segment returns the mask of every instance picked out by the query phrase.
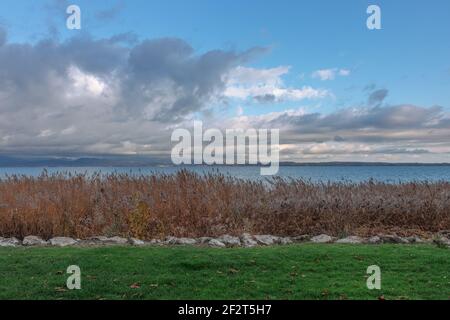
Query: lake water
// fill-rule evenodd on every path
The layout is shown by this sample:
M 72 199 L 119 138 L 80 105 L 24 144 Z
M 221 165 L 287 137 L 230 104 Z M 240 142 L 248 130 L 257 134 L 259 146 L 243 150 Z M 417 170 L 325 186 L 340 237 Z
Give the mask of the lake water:
M 278 176 L 288 178 L 301 178 L 314 181 L 348 181 L 357 182 L 366 181 L 370 179 L 391 183 L 413 181 L 450 181 L 450 166 L 366 166 L 337 166 L 282 166 L 279 171 Z M 26 168 L 0 168 L 0 178 L 10 175 L 16 174 L 30 176 L 36 176 L 41 174 L 45 168 L 49 173 L 58 172 L 85 173 L 91 174 L 97 172 L 105 174 L 112 173 L 145 174 L 157 174 L 161 173 L 168 174 L 174 173 L 184 168 L 200 174 L 219 172 L 223 174 L 245 179 L 264 179 L 268 178 L 260 175 L 260 168 L 253 166 L 191 166 L 187 167 L 171 166 L 156 166 L 152 167 L 131 168 L 125 167 L 85 167 L 81 168 L 65 167 L 38 168 L 34 167 Z

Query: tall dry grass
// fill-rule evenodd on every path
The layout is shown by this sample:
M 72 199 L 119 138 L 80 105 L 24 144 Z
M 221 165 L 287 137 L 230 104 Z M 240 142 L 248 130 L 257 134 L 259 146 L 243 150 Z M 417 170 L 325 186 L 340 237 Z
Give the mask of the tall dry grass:
M 169 235 L 191 237 L 248 233 L 257 234 L 292 235 L 326 233 L 337 236 L 353 234 L 365 236 L 380 233 L 396 233 L 400 235 L 425 234 L 450 229 L 450 182 L 433 183 L 417 182 L 392 185 L 379 182 L 353 183 L 316 183 L 300 180 L 284 180 L 277 177 L 267 181 L 245 181 L 217 174 L 201 176 L 186 170 L 173 175 L 133 176 L 124 174 L 94 175 L 49 174 L 45 172 L 35 178 L 24 176 L 10 176 L 0 181 L 0 237 L 35 235 L 50 238 L 56 236 L 68 236 L 82 238 L 98 235 L 112 235 L 131 236 L 144 239 L 161 238 Z

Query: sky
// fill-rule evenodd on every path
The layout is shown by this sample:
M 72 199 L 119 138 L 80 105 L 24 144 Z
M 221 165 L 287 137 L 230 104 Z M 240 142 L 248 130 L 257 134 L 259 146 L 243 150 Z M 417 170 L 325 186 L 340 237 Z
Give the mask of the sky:
M 194 119 L 201 120 L 208 128 L 280 128 L 281 160 L 304 162 L 329 161 L 442 162 L 450 162 L 450 4 L 447 0 L 388 1 L 273 0 L 167 0 L 88 0 L 84 1 L 46 0 L 1 0 L 0 5 L 0 155 L 64 157 L 111 155 L 136 155 L 159 156 L 170 155 L 172 131 L 176 128 L 190 128 Z M 381 30 L 369 30 L 366 25 L 367 6 L 377 4 L 381 10 Z M 70 30 L 66 27 L 67 7 L 73 4 L 79 6 L 81 13 L 81 30 Z

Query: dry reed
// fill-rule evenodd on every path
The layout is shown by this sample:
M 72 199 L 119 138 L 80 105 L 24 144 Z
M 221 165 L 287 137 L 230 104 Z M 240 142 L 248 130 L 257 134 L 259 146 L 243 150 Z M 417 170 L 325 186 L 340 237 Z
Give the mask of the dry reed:
M 65 236 L 84 238 L 96 235 L 116 235 L 146 239 L 174 236 L 195 237 L 228 234 L 237 235 L 247 232 L 254 234 L 292 235 L 326 233 L 334 236 L 357 235 L 365 236 L 381 233 L 395 233 L 399 235 L 424 235 L 450 229 L 450 182 L 416 182 L 393 184 L 372 181 L 361 183 L 314 183 L 309 181 L 275 178 L 265 181 L 248 181 L 216 174 L 198 175 L 188 171 L 181 171 L 177 174 L 141 176 L 123 174 L 95 175 L 60 173 L 50 175 L 44 171 L 39 177 L 9 176 L 0 181 L 0 236 L 7 237 L 15 236 L 21 238 L 28 235 L 37 235 L 47 239 L 56 236 Z

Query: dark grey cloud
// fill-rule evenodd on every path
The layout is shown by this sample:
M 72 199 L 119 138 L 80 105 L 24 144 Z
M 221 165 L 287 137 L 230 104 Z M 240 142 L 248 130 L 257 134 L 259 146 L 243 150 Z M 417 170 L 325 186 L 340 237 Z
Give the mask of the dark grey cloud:
M 95 17 L 103 21 L 108 21 L 113 20 L 118 17 L 121 12 L 125 9 L 125 2 L 123 1 L 118 1 L 118 2 L 109 8 L 96 12 Z
M 319 113 L 313 113 L 297 115 L 291 115 L 288 113 L 282 113 L 279 117 L 270 120 L 270 127 L 281 127 L 288 125 L 295 128 L 301 132 L 322 132 L 327 131 L 350 130 L 384 129 L 388 130 L 438 128 L 448 128 L 448 119 L 444 115 L 442 106 L 435 106 L 428 108 L 411 105 L 398 105 L 396 106 L 350 108 L 340 110 L 331 114 L 323 115 Z
M 368 99 L 368 103 L 370 106 L 379 105 L 383 102 L 388 95 L 389 91 L 386 89 L 381 89 L 373 91 L 371 94 L 370 94 Z
M 254 54 L 254 50 L 238 53 L 229 51 L 215 50 L 207 52 L 201 55 L 196 55 L 192 47 L 183 40 L 174 38 L 165 38 L 153 40 L 146 40 L 132 48 L 130 52 L 123 84 L 123 106 L 128 106 L 141 113 L 157 100 L 162 101 L 161 107 L 153 110 L 148 115 L 155 120 L 164 121 L 178 121 L 190 113 L 203 110 L 207 102 L 221 95 L 225 87 L 224 75 L 238 65 L 245 62 L 250 56 Z
M 272 103 L 276 101 L 276 96 L 273 94 L 266 94 L 264 95 L 258 95 L 253 97 L 257 102 L 262 103 Z
M 0 46 L 2 46 L 6 43 L 7 39 L 7 34 L 5 29 L 0 26 Z

